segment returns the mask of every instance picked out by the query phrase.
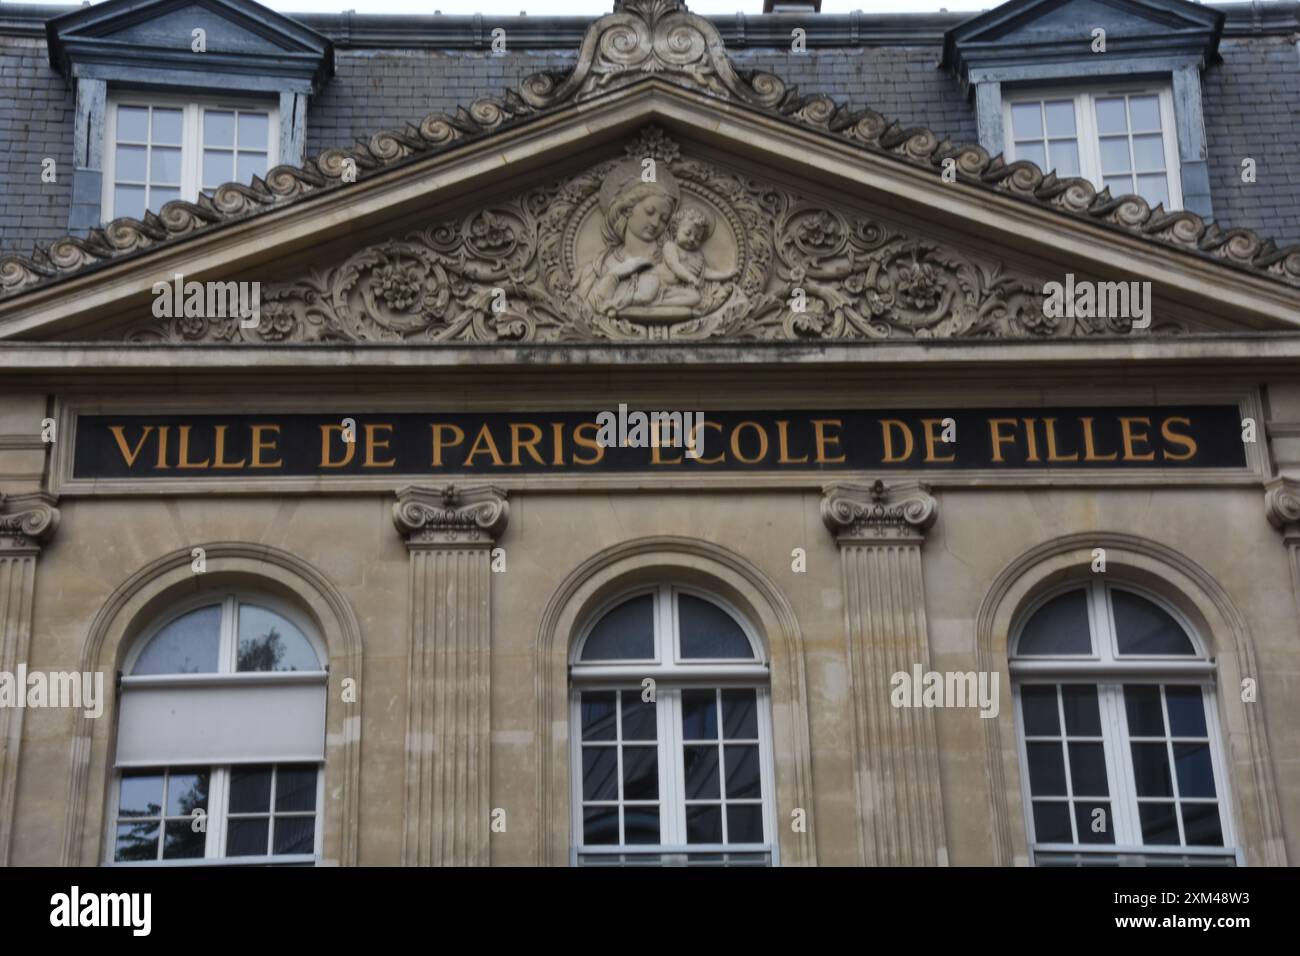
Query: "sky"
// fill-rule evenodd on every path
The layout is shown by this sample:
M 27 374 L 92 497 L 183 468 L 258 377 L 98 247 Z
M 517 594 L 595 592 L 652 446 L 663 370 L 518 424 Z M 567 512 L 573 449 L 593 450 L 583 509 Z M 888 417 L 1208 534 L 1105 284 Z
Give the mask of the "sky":
M 389 13 L 428 14 L 437 11 L 449 15 L 469 15 L 477 13 L 496 15 L 515 15 L 525 11 L 531 15 L 598 15 L 612 11 L 613 0 L 260 0 L 266 7 L 286 13 L 318 13 L 354 10 L 358 13 Z M 979 11 L 997 5 L 996 0 L 823 0 L 823 13 L 847 13 L 856 9 L 866 13 L 902 12 Z M 762 13 L 762 0 L 686 0 L 690 9 L 700 14 Z M 61 2 L 61 0 L 26 0 L 26 2 Z

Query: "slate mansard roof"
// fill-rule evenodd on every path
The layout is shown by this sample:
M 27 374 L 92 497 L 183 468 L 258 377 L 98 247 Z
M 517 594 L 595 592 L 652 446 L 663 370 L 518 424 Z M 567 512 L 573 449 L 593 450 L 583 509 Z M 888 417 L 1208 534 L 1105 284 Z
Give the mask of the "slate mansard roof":
M 453 115 L 486 95 L 516 90 L 529 75 L 572 71 L 583 35 L 595 18 L 392 16 L 299 15 L 293 19 L 332 42 L 333 75 L 309 101 L 306 126 L 307 170 L 321 151 L 369 143 L 379 130 L 402 130 L 433 114 Z M 1265 268 L 1278 260 L 1263 236 L 1286 248 L 1300 236 L 1300 2 L 1216 5 L 1225 15 L 1218 56 L 1201 78 L 1217 245 L 1235 236 L 1248 253 L 1227 257 Z M 940 68 L 946 34 L 971 19 L 971 14 L 855 15 L 779 15 L 711 17 L 737 70 L 773 73 L 802 94 L 822 94 L 856 109 L 869 108 L 907 131 L 928 130 L 951 145 L 977 142 L 976 106 L 952 71 Z M 75 97 L 71 84 L 52 67 L 44 23 L 78 8 L 62 6 L 0 6 L 0 81 L 9 93 L 0 102 L 0 255 L 25 256 L 66 236 L 72 177 L 35 187 L 42 158 L 53 157 L 61 169 L 72 168 Z M 811 56 L 789 51 L 791 25 L 806 25 Z M 512 39 L 506 55 L 490 53 L 491 31 L 501 25 Z M 1255 184 L 1242 184 L 1239 165 L 1249 156 L 1265 171 Z M 1143 232 L 1176 231 L 1172 222 L 1151 221 Z

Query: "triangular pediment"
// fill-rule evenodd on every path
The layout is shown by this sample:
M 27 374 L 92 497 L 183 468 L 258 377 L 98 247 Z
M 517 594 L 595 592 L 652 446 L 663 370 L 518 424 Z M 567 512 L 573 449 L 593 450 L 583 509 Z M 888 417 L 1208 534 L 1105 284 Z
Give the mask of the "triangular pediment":
M 0 260 L 0 338 L 277 344 L 332 342 L 796 341 L 1081 337 L 1300 328 L 1300 248 L 1280 249 L 1244 230 L 1222 231 L 1187 212 L 1172 213 L 994 156 L 815 94 L 804 95 L 774 76 L 733 70 L 712 27 L 673 1 L 629 3 L 591 27 L 574 71 L 530 77 L 515 91 L 376 136 L 347 150 L 328 150 L 303 167 L 279 167 L 249 184 L 227 184 L 196 203 L 173 202 L 141 222 L 121 219 L 87 237 L 62 240 L 41 255 Z M 216 317 L 155 313 L 158 291 L 180 273 L 189 282 L 258 282 L 263 311 L 256 328 Z M 1045 286 L 1075 281 L 1150 283 L 1151 325 L 1138 331 L 1125 316 L 1054 314 L 1043 306 Z M 630 30 L 638 45 L 605 43 L 606 33 Z M 657 35 L 688 36 L 693 29 L 698 42 L 659 43 Z
M 1221 16 L 1218 12 L 1184 0 L 1012 0 L 965 23 L 953 32 L 960 38 L 970 42 L 1008 41 L 1021 44 L 1056 39 L 1066 35 L 1088 36 L 1094 28 L 1106 29 L 1108 37 L 1145 35 L 1155 31 L 1199 31 L 1212 29 Z

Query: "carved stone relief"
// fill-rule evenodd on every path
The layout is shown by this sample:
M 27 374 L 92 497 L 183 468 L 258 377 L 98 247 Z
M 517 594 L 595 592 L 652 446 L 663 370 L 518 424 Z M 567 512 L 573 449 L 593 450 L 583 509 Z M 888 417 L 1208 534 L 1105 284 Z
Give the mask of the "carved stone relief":
M 1050 318 L 1043 312 L 1041 284 L 993 262 L 687 156 L 662 130 L 648 126 L 626 146 L 626 158 L 599 163 L 586 171 L 407 236 L 375 244 L 297 281 L 263 285 L 260 325 L 246 329 L 230 319 L 183 316 L 131 328 L 130 341 L 367 342 L 521 342 L 743 339 L 814 340 L 955 337 L 1039 337 L 1127 332 L 1124 319 Z

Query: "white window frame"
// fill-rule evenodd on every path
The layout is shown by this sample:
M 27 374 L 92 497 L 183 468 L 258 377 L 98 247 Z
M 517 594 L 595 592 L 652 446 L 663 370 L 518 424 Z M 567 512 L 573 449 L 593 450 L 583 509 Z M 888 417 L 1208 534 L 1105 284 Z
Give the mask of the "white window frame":
M 1100 140 L 1096 122 L 1095 99 L 1111 96 L 1157 95 L 1159 105 L 1169 200 L 1166 211 L 1183 210 L 1180 157 L 1171 83 L 1124 83 L 1081 86 L 1027 87 L 1003 92 L 1002 107 L 1004 152 L 1009 161 L 1017 161 L 1016 139 L 1012 118 L 1012 105 L 1068 99 L 1074 102 L 1077 143 L 1081 177 L 1090 180 L 1099 193 L 1104 185 L 1101 167 Z
M 624 592 L 601 605 L 575 640 L 570 660 L 571 865 L 577 865 L 581 857 L 610 856 L 615 859 L 659 856 L 662 865 L 683 864 L 700 855 L 732 854 L 737 855 L 767 854 L 771 866 L 779 865 L 771 718 L 770 671 L 761 641 L 746 617 L 726 602 L 705 591 L 674 584 L 663 584 Z M 681 693 L 687 689 L 755 689 L 763 828 L 767 842 L 759 844 L 687 844 L 686 809 Z M 620 690 L 641 695 L 646 677 L 655 680 L 656 736 L 661 843 L 584 845 L 581 693 Z M 582 663 L 581 656 L 587 638 L 606 614 L 624 602 L 646 594 L 654 595 L 654 660 Z M 715 604 L 739 625 L 753 649 L 754 660 L 681 658 L 678 639 L 677 597 L 684 594 Z M 621 780 L 623 747 L 620 730 L 618 749 Z M 720 745 L 728 743 L 718 728 Z M 621 707 L 616 709 L 621 728 Z
M 1157 593 L 1135 584 L 1075 580 L 1046 592 L 1019 614 L 1014 624 L 1008 654 L 1013 696 L 1013 709 L 1027 839 L 1032 861 L 1038 854 L 1071 855 L 1084 862 L 1089 856 L 1144 857 L 1149 856 L 1232 858 L 1238 867 L 1246 862 L 1234 832 L 1234 813 L 1215 688 L 1215 665 L 1197 631 L 1181 611 Z M 1128 684 L 1150 684 L 1164 686 L 1196 686 L 1201 688 L 1211 763 L 1223 841 L 1222 847 L 1143 844 L 1123 687 Z M 1025 685 L 1087 684 L 1096 687 L 1108 781 L 1110 813 L 1115 838 L 1113 843 L 1039 843 L 1036 839 L 1021 691 Z M 1092 654 L 1019 657 L 1016 650 L 1025 625 L 1041 607 L 1062 594 L 1085 589 Z M 1111 591 L 1125 591 L 1150 601 L 1171 616 L 1191 642 L 1194 655 L 1119 655 Z M 1176 765 L 1170 756 L 1170 771 L 1175 804 L 1181 803 Z M 1072 825 L 1077 826 L 1072 810 L 1074 800 L 1068 759 L 1065 768 Z M 1063 714 L 1058 713 L 1060 738 L 1068 738 Z M 1175 814 L 1182 840 L 1181 814 Z
M 202 114 L 205 109 L 265 111 L 268 119 L 267 171 L 279 164 L 280 130 L 279 103 L 268 99 L 251 97 L 200 97 L 161 93 L 123 91 L 109 91 L 106 104 L 101 201 L 103 223 L 112 220 L 117 214 L 113 207 L 116 171 L 117 111 L 119 106 L 144 108 L 148 107 L 177 108 L 182 109 L 181 167 L 180 200 L 195 202 L 200 191 L 203 159 Z
M 136 679 L 158 686 L 227 680 L 234 682 L 246 681 L 252 673 L 259 682 L 300 683 L 303 679 L 327 674 L 328 651 L 310 619 L 289 602 L 264 592 L 247 590 L 206 591 L 171 605 L 142 631 L 123 660 L 120 679 L 124 684 Z M 112 772 L 107 818 L 108 831 L 103 863 L 109 866 L 176 866 L 285 864 L 318 862 L 322 851 L 324 780 L 324 763 L 318 763 L 314 846 L 312 854 L 297 854 L 225 857 L 231 764 L 211 765 L 204 761 L 170 763 L 165 766 L 117 768 Z M 189 768 L 209 770 L 207 829 L 204 858 L 115 861 L 115 855 L 121 782 L 124 772 L 168 771 Z M 317 671 L 237 672 L 238 608 L 241 604 L 263 607 L 285 617 L 305 635 L 322 667 Z M 160 631 L 179 618 L 203 607 L 221 607 L 217 671 L 202 674 L 142 675 L 134 679 L 131 674 L 139 657 Z M 283 766 L 309 763 L 313 761 L 268 761 L 249 764 Z M 274 817 L 274 782 L 269 814 Z M 160 848 L 165 841 L 165 825 L 159 836 Z

